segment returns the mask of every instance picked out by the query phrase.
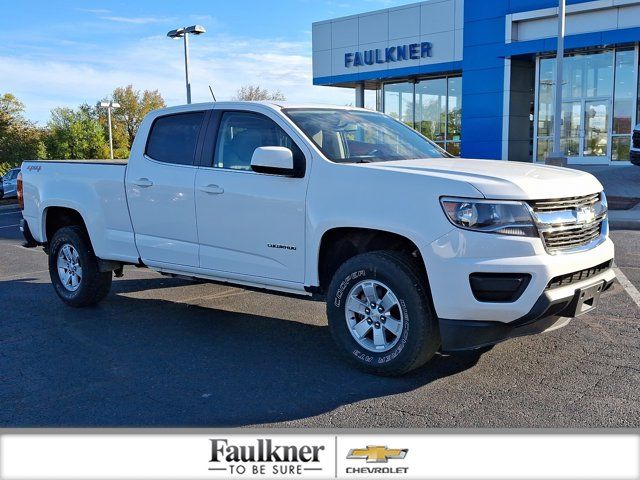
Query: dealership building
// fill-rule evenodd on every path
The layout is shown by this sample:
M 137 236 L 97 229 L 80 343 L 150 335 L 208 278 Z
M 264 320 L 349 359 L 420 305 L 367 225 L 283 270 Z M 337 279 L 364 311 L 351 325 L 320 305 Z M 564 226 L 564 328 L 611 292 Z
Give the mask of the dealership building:
M 363 106 L 366 98 L 375 98 L 375 107 L 410 125 L 454 154 L 470 158 L 502 159 L 543 162 L 552 149 L 554 112 L 553 97 L 558 24 L 558 0 L 431 0 L 403 6 L 313 23 L 313 83 L 317 85 L 353 88 L 355 92 L 354 105 Z M 640 120 L 638 109 L 638 72 L 640 32 L 640 1 L 622 0 L 567 0 L 565 52 L 562 93 L 562 147 L 570 164 L 591 164 L 614 165 L 628 162 L 632 128 Z

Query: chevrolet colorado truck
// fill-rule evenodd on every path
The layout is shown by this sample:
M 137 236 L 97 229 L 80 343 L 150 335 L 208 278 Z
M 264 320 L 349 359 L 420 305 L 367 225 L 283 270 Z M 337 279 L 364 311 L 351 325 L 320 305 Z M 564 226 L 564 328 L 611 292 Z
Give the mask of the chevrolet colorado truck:
M 144 266 L 165 274 L 326 299 L 329 327 L 335 341 L 348 358 L 371 373 L 397 376 L 425 364 L 436 352 L 481 348 L 513 337 L 556 329 L 596 307 L 601 293 L 612 286 L 614 247 L 608 235 L 607 203 L 602 186 L 592 175 L 569 169 L 512 162 L 454 158 L 414 130 L 389 116 L 363 109 L 253 102 L 221 102 L 169 108 L 151 112 L 143 121 L 127 161 L 25 161 L 19 187 L 24 226 L 48 254 L 51 280 L 58 296 L 73 308 L 93 305 L 107 297 L 114 276 L 121 276 L 125 265 Z

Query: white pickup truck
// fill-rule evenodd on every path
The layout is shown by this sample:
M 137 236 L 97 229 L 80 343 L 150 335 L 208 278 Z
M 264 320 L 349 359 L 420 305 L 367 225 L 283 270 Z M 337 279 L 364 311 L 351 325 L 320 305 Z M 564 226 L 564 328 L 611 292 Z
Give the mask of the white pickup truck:
M 614 247 L 608 236 L 607 205 L 601 184 L 590 174 L 568 169 L 511 162 L 453 158 L 412 129 L 386 115 L 361 109 L 253 102 L 215 103 L 168 108 L 150 113 L 142 123 L 128 162 L 84 161 L 26 161 L 19 187 L 25 226 L 48 254 L 51 280 L 59 297 L 74 308 L 96 304 L 108 294 L 114 274 L 121 277 L 124 265 L 146 266 L 163 274 L 199 278 L 304 296 L 326 296 L 330 332 L 345 355 L 369 372 L 396 376 L 421 366 L 437 352 L 478 348 L 516 336 L 552 330 L 595 307 L 602 292 L 612 286 Z

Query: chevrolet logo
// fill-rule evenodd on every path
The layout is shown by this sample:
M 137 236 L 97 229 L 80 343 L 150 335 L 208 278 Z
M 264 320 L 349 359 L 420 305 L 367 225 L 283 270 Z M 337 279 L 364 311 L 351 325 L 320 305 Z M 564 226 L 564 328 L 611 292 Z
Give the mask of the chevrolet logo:
M 387 463 L 389 459 L 404 459 L 409 449 L 389 449 L 385 446 L 367 446 L 367 449 L 350 449 L 347 459 L 366 459 L 367 463 Z
M 594 221 L 596 217 L 594 208 L 589 206 L 581 206 L 576 211 L 576 222 L 579 224 L 590 223 Z

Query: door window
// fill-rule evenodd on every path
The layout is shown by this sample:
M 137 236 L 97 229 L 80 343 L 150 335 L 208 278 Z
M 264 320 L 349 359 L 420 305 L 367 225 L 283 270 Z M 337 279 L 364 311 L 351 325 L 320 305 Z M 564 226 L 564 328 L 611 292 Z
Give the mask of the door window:
M 251 160 L 254 152 L 257 148 L 267 146 L 277 146 L 289 148 L 293 154 L 296 173 L 304 172 L 304 157 L 302 152 L 287 133 L 272 120 L 261 114 L 246 112 L 225 112 L 222 116 L 214 158 L 214 166 L 218 168 L 247 171 L 251 171 Z
M 166 163 L 185 165 L 193 165 L 196 151 L 197 142 L 204 116 L 204 112 L 192 112 L 159 117 L 153 124 L 149 136 L 145 154 L 154 160 Z

